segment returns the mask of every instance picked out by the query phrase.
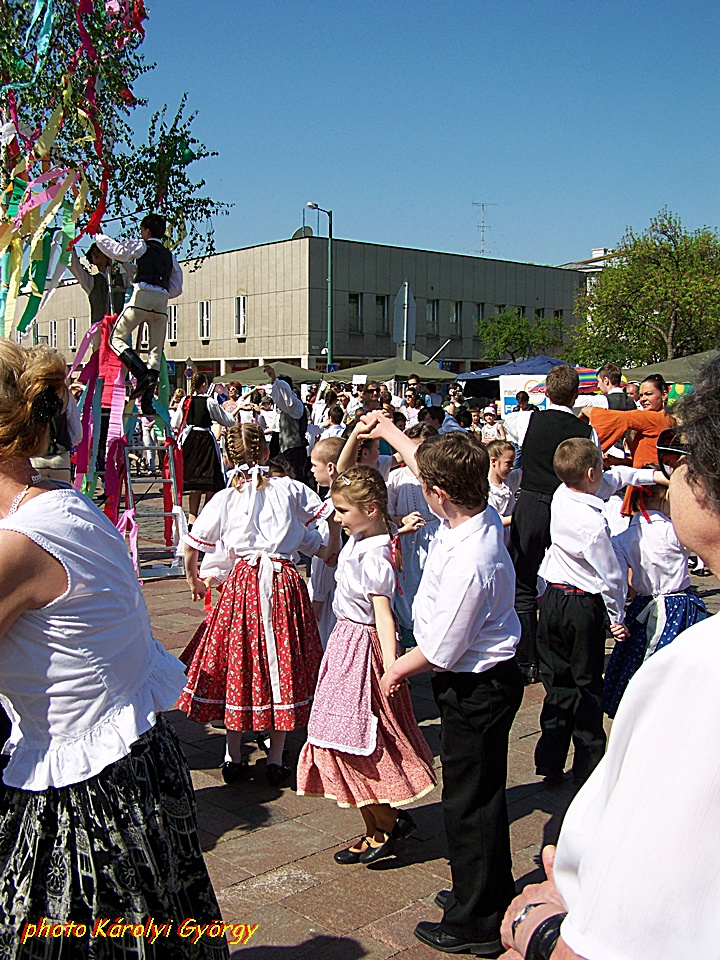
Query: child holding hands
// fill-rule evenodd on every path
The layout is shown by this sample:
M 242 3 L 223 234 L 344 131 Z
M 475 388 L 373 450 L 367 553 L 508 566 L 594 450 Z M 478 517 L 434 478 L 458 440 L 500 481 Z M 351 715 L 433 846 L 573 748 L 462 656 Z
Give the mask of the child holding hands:
M 441 923 L 420 922 L 414 933 L 425 944 L 443 952 L 493 956 L 501 951 L 500 926 L 505 911 L 515 894 L 505 793 L 509 731 L 522 698 L 523 682 L 513 656 L 521 628 L 513 606 L 515 578 L 497 511 L 488 506 L 488 455 L 481 441 L 471 434 L 457 431 L 425 440 L 418 448 L 386 419 L 366 418 L 375 435 L 383 436 L 403 457 L 409 468 L 420 478 L 428 505 L 441 520 L 440 530 L 432 542 L 413 608 L 415 637 L 418 646 L 391 664 L 382 680 L 382 691 L 389 695 L 401 689 L 407 677 L 433 669 L 432 689 L 441 715 L 440 753 L 443 770 L 443 810 L 454 888 L 437 895 L 445 910 Z
M 346 807 L 359 807 L 364 823 L 363 836 L 347 849 L 334 854 L 336 862 L 344 864 L 370 864 L 393 853 L 396 842 L 416 829 L 413 819 L 401 809 L 431 790 L 435 783 L 431 753 L 416 722 L 407 686 L 397 690 L 392 700 L 381 688 L 381 678 L 397 659 L 397 636 L 391 606 L 397 579 L 387 507 L 387 490 L 381 476 L 373 468 L 358 466 L 336 476 L 330 490 L 337 518 L 350 537 L 339 557 L 333 610 L 337 621 L 325 651 L 308 728 L 308 738 L 298 761 L 297 794 L 327 797 Z
M 339 531 L 334 523 L 330 528 L 330 543 L 323 547 L 321 533 L 307 529 L 327 511 L 327 506 L 306 485 L 285 476 L 267 478 L 268 449 L 262 429 L 255 423 L 232 426 L 227 433 L 228 453 L 237 470 L 231 485 L 213 498 L 204 508 L 185 540 L 186 569 L 194 600 L 204 598 L 207 587 L 198 572 L 198 551 L 219 557 L 211 567 L 216 580 L 226 576 L 222 593 L 203 634 L 194 638 L 182 659 L 188 664 L 187 682 L 177 706 L 192 719 L 203 723 L 224 719 L 227 732 L 227 754 L 221 770 L 226 784 L 238 781 L 248 767 L 241 746 L 242 730 L 271 730 L 266 776 L 271 785 L 278 787 L 291 773 L 282 761 L 286 732 L 306 726 L 323 651 L 305 584 L 294 566 L 293 555 L 300 550 L 333 562 L 339 551 Z

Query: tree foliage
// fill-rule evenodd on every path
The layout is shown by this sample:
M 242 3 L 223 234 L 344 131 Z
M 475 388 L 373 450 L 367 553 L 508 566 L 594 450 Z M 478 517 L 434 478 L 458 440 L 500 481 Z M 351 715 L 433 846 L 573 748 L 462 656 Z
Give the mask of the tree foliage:
M 576 298 L 575 315 L 588 318 L 574 329 L 565 357 L 574 362 L 596 367 L 609 360 L 629 367 L 672 359 L 716 347 L 720 336 L 720 238 L 715 230 L 705 227 L 690 233 L 684 230 L 679 218 L 666 209 L 653 218 L 646 232 L 637 235 L 630 227 L 615 251 L 615 256 Z
M 196 114 L 185 117 L 186 96 L 171 123 L 166 120 L 167 106 L 153 115 L 146 144 L 137 145 L 129 122 L 133 109 L 146 103 L 132 92 L 136 81 L 155 65 L 145 63 L 140 51 L 147 13 L 140 0 L 0 0 L 0 109 L 2 113 L 0 189 L 6 189 L 13 174 L 30 180 L 47 168 L 82 168 L 89 188 L 86 213 L 77 226 L 84 228 L 95 210 L 102 214 L 106 196 L 108 218 L 119 220 L 121 228 L 138 232 L 135 217 L 138 211 L 159 210 L 174 226 L 174 240 L 183 239 L 189 256 L 214 253 L 213 233 L 209 218 L 228 209 L 226 205 L 200 195 L 205 181 L 192 179 L 187 167 L 213 154 L 191 134 L 191 124 Z M 38 138 L 62 109 L 60 123 L 51 146 L 43 153 Z
M 545 318 L 537 316 L 533 319 L 521 315 L 514 309 L 491 315 L 478 323 L 478 336 L 484 346 L 485 359 L 494 363 L 509 359 L 514 362 L 544 353 L 563 342 L 563 327 L 561 318 Z

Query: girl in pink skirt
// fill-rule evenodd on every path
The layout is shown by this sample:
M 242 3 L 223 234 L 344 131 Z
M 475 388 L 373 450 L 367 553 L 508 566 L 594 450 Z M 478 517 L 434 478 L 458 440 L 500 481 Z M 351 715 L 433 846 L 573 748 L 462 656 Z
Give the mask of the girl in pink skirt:
M 435 784 L 431 753 L 414 717 L 408 687 L 404 686 L 389 700 L 380 689 L 381 676 L 397 657 L 397 629 L 391 607 L 397 576 L 387 508 L 387 490 L 381 475 L 371 467 L 357 466 L 337 476 L 330 490 L 337 517 L 350 538 L 340 555 L 333 611 L 338 621 L 328 641 L 308 726 L 308 740 L 300 755 L 297 774 L 298 795 L 322 796 L 336 801 L 340 807 L 359 807 L 364 821 L 364 834 L 352 847 L 334 854 L 337 863 L 369 863 L 392 854 L 397 839 L 407 836 L 415 827 L 413 819 L 402 808 L 430 791 Z
M 204 723 L 223 719 L 227 733 L 227 751 L 222 770 L 226 784 L 238 781 L 245 772 L 248 763 L 241 750 L 242 730 L 270 731 L 270 746 L 266 771 L 268 781 L 276 787 L 291 774 L 282 761 L 286 732 L 306 726 L 323 651 L 306 587 L 295 567 L 292 556 L 298 551 L 328 559 L 338 555 L 339 539 L 337 524 L 334 542 L 323 548 L 320 532 L 308 528 L 329 509 L 310 488 L 288 477 L 267 477 L 268 448 L 261 427 L 251 423 L 232 426 L 227 433 L 227 451 L 237 469 L 231 486 L 220 492 L 205 506 L 185 541 L 186 570 L 194 601 L 204 597 L 207 587 L 198 572 L 198 551 L 211 555 L 214 578 L 226 581 L 212 615 L 199 630 L 181 658 L 187 665 L 187 681 L 177 705 L 189 718 Z

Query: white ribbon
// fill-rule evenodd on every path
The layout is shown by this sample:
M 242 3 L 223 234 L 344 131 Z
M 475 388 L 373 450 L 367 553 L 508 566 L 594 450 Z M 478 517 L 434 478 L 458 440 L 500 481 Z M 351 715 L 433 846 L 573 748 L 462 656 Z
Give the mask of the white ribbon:
M 655 653 L 659 642 L 666 625 L 666 612 L 665 595 L 660 595 L 652 598 L 636 617 L 637 622 L 646 624 L 646 645 L 643 662 Z
M 178 541 L 174 542 L 176 558 L 184 558 L 185 537 L 188 532 L 187 520 L 181 505 L 175 504 L 172 509 L 174 519 L 173 528 L 173 536 L 175 541 L 176 536 Z
M 282 559 L 291 560 L 290 556 L 278 555 L 272 556 L 264 551 L 257 551 L 246 555 L 240 555 L 242 559 L 252 567 L 258 566 L 258 584 L 262 622 L 264 630 L 269 672 L 274 703 L 280 704 L 282 699 L 281 692 L 277 649 L 272 620 L 272 600 L 273 578 L 274 572 L 283 569 L 278 561 Z

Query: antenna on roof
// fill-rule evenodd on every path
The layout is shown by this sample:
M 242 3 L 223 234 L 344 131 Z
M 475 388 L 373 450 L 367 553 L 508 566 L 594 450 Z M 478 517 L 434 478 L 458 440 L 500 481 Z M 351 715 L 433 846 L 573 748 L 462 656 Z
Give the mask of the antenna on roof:
M 481 233 L 481 256 L 485 256 L 485 230 L 486 226 L 485 219 L 485 208 L 492 205 L 493 206 L 498 204 L 496 203 L 480 201 L 478 202 L 473 202 L 473 206 L 481 206 L 481 222 L 477 226 Z

